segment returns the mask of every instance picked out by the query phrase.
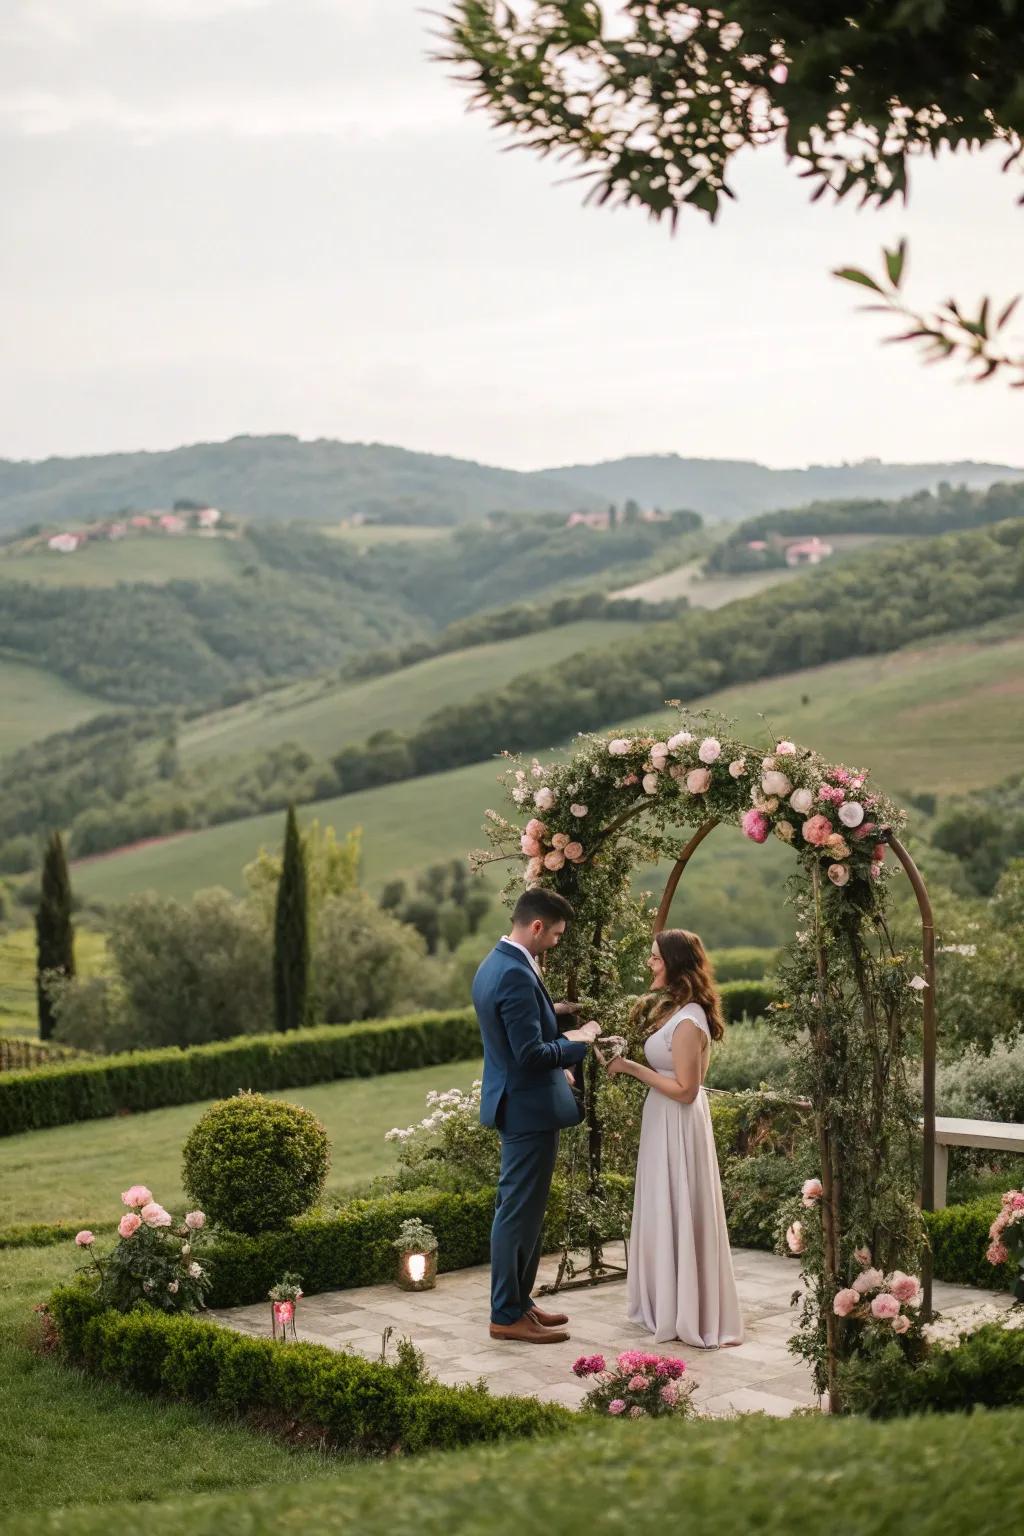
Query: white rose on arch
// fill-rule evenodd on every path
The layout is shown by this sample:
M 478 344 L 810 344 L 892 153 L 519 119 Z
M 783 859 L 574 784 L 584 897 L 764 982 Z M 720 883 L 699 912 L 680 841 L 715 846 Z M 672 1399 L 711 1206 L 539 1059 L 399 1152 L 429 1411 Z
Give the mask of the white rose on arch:
M 534 794 L 534 803 L 537 808 L 544 811 L 552 809 L 556 803 L 557 797 L 555 793 L 550 787 L 544 786 Z
M 651 747 L 650 754 L 650 760 L 654 768 L 659 771 L 664 771 L 667 766 L 668 760 L 668 744 L 664 742 L 657 742 Z
M 730 762 L 728 771 L 735 780 L 746 774 L 746 758 L 739 758 Z
M 632 743 L 629 739 L 621 738 L 615 738 L 608 742 L 608 754 L 614 756 L 624 756 L 628 754 L 632 747 Z
M 764 793 L 773 796 L 784 797 L 792 791 L 793 787 L 792 782 L 786 774 L 776 769 L 763 771 L 761 782 Z
M 802 787 L 793 791 L 789 799 L 789 803 L 792 809 L 802 816 L 810 812 L 814 804 L 814 793 L 810 788 Z
M 651 772 L 644 775 L 642 782 L 642 786 L 645 793 L 649 795 L 657 794 L 661 781 L 660 775 L 655 772 Z
M 845 802 L 838 807 L 838 818 L 847 828 L 855 828 L 863 822 L 865 814 L 862 804 L 855 800 Z
M 722 750 L 720 742 L 715 737 L 707 737 L 701 743 L 698 749 L 698 756 L 701 762 L 709 765 L 718 760 Z

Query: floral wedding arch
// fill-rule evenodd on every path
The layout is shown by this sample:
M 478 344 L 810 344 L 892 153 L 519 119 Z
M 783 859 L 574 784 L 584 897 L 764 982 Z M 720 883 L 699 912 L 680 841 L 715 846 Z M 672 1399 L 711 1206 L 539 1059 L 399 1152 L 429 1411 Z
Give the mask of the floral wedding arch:
M 934 1201 L 935 974 L 932 914 L 922 879 L 899 837 L 905 815 L 859 771 L 838 765 L 788 740 L 760 749 L 729 738 L 723 725 L 683 716 L 674 735 L 582 736 L 567 761 L 546 766 L 510 758 L 503 780 L 513 811 L 486 813 L 490 850 L 473 856 L 477 865 L 508 859 L 517 865 L 505 892 L 511 900 L 527 885 L 544 885 L 570 899 L 577 917 L 547 965 L 550 984 L 605 1020 L 622 1018 L 651 938 L 652 909 L 632 888 L 637 871 L 671 857 L 674 866 L 653 922 L 654 933 L 665 927 L 679 879 L 695 849 L 718 824 L 732 824 L 757 845 L 775 837 L 791 847 L 799 866 L 790 886 L 797 932 L 779 968 L 780 999 L 770 1010 L 770 1024 L 793 1047 L 794 1089 L 808 1103 L 820 1164 L 820 1193 L 802 1199 L 821 1219 L 794 1220 L 787 1236 L 808 1278 L 798 1346 L 838 1407 L 837 1369 L 854 1347 L 854 1334 L 832 1303 L 862 1266 L 865 1250 L 888 1271 L 925 1264 L 923 1312 L 930 1312 L 930 1274 L 916 1194 L 926 1210 Z M 921 912 L 923 936 L 919 976 L 896 944 L 890 924 L 892 852 L 909 877 Z M 597 1070 L 591 1069 L 587 1110 L 591 1192 L 601 1184 L 601 1147 Z M 920 1122 L 904 1064 L 919 1049 L 924 1060 L 924 1148 L 919 1182 Z M 591 1233 L 592 1281 L 607 1269 Z M 679 826 L 697 829 L 684 842 Z

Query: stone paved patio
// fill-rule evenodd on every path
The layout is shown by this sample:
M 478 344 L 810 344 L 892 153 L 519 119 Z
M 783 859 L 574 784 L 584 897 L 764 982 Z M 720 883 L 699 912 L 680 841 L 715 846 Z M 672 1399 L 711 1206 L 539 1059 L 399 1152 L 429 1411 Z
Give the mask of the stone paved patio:
M 409 1294 L 390 1284 L 321 1294 L 302 1299 L 297 1316 L 298 1338 L 379 1358 L 385 1328 L 393 1326 L 392 1349 L 397 1338 L 407 1334 L 424 1354 L 430 1371 L 442 1382 L 454 1385 L 485 1379 L 492 1392 L 523 1394 L 575 1408 L 588 1388 L 571 1374 L 571 1363 L 579 1354 L 652 1347 L 649 1334 L 625 1320 L 625 1285 L 619 1282 L 568 1292 L 546 1303 L 571 1314 L 571 1342 L 541 1347 L 491 1341 L 488 1332 L 489 1270 L 483 1267 L 440 1275 L 435 1290 Z M 696 1399 L 705 1411 L 716 1415 L 759 1410 L 779 1417 L 815 1403 L 806 1368 L 786 1351 L 796 1314 L 789 1300 L 799 1281 L 796 1261 L 763 1252 L 737 1249 L 732 1256 L 747 1329 L 743 1345 L 721 1350 L 702 1350 L 680 1345 L 660 1345 L 663 1352 L 681 1355 L 698 1384 Z M 933 1304 L 944 1314 L 983 1301 L 1009 1306 L 1010 1295 L 935 1283 Z M 269 1303 L 211 1312 L 213 1319 L 252 1336 L 270 1335 Z M 557 1260 L 549 1258 L 542 1263 L 539 1285 L 554 1278 Z M 609 1262 L 616 1262 L 616 1248 L 609 1248 Z

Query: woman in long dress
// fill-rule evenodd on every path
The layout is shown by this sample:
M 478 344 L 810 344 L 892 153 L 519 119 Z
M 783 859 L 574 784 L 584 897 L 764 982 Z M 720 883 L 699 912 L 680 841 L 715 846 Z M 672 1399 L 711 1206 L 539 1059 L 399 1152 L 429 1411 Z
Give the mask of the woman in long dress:
M 630 1321 L 646 1327 L 657 1342 L 675 1339 L 702 1349 L 741 1343 L 743 1326 L 733 1272 L 717 1157 L 707 1096 L 703 1088 L 713 1041 L 722 1039 L 724 1026 L 710 963 L 699 936 L 682 930 L 666 930 L 655 937 L 648 962 L 653 991 L 636 1010 L 648 1029 L 644 1043 L 645 1064 L 618 1057 L 605 1063 L 609 1074 L 627 1073 L 649 1086 L 642 1119 L 628 1265 L 628 1313 Z

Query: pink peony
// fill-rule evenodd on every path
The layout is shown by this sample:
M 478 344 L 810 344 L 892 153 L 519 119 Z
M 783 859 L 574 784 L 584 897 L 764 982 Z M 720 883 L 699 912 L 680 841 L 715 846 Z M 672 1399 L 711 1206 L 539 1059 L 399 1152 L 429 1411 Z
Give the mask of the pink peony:
M 840 1317 L 847 1317 L 859 1305 L 861 1298 L 858 1292 L 852 1288 L 844 1288 L 837 1292 L 833 1301 L 833 1312 Z
M 539 857 L 533 857 L 528 862 L 525 869 L 524 876 L 527 881 L 534 881 L 540 878 L 544 869 L 543 860 Z
M 621 1399 L 614 1399 L 608 1405 L 608 1412 L 610 1415 L 617 1416 L 623 1413 L 626 1407 L 625 1401 Z
M 877 831 L 877 824 L 873 822 L 868 821 L 860 824 L 855 830 L 853 834 L 856 840 L 863 840 Z
M 539 840 L 545 837 L 547 833 L 547 827 L 542 821 L 536 818 L 532 818 L 527 824 L 525 830 L 525 835 L 535 839 Z
M 552 872 L 560 871 L 564 866 L 566 861 L 564 853 L 560 850 L 554 849 L 543 858 L 543 864 L 546 869 Z
M 804 839 L 813 846 L 823 847 L 833 832 L 832 824 L 826 816 L 819 814 L 811 817 L 803 823 L 802 832 Z
M 1013 1210 L 1024 1210 L 1024 1192 L 1018 1191 L 1011 1191 L 1009 1203 Z
M 864 819 L 864 808 L 858 801 L 848 801 L 839 807 L 838 815 L 842 824 L 848 828 L 852 829 L 860 826 Z
M 917 1305 L 919 1301 L 921 1292 L 920 1282 L 917 1277 L 896 1270 L 888 1277 L 887 1284 L 888 1290 L 902 1303 L 909 1305 Z
M 664 771 L 667 766 L 668 760 L 668 748 L 667 743 L 661 742 L 657 742 L 652 747 L 650 753 L 650 760 L 654 768 L 660 771 Z
M 76 1233 L 75 1242 L 77 1246 L 84 1247 L 88 1247 L 92 1245 L 95 1240 L 94 1235 L 91 1230 L 85 1229 Z
M 627 1384 L 628 1390 L 635 1391 L 642 1391 L 649 1385 L 648 1380 L 646 1376 L 638 1374 L 630 1378 Z
M 661 1357 L 657 1362 L 655 1369 L 657 1375 L 677 1379 L 683 1375 L 686 1369 L 685 1361 L 678 1357 Z
M 742 832 L 749 838 L 757 843 L 765 843 L 769 833 L 769 823 L 767 818 L 762 812 L 752 809 L 745 812 L 741 821 Z
M 879 1320 L 889 1320 L 899 1316 L 900 1304 L 894 1295 L 884 1292 L 874 1297 L 870 1305 L 872 1316 Z
M 701 794 L 706 792 L 710 786 L 711 780 L 711 771 L 705 767 L 692 769 L 686 776 L 686 789 L 693 794 Z
M 796 747 L 794 743 L 787 740 L 780 741 L 776 748 L 776 755 L 783 756 L 794 755 L 796 752 Z
M 733 779 L 737 779 L 746 773 L 746 758 L 738 758 L 729 763 L 728 770 Z
M 881 1271 L 876 1268 L 867 1268 L 853 1281 L 853 1289 L 862 1295 L 872 1290 L 878 1289 L 884 1282 L 884 1277 Z
M 679 1390 L 674 1381 L 669 1381 L 661 1388 L 660 1395 L 661 1399 L 669 1406 L 674 1406 L 678 1403 Z
M 624 756 L 628 754 L 632 748 L 632 742 L 624 738 L 615 738 L 608 742 L 608 753 L 613 756 Z
M 584 853 L 583 845 L 576 841 L 567 843 L 563 851 L 567 860 L 574 863 L 578 863 L 583 859 Z
M 668 739 L 667 746 L 670 752 L 678 753 L 682 747 L 689 745 L 694 739 L 693 734 L 683 729 Z
M 134 1212 L 130 1212 L 120 1219 L 118 1230 L 121 1237 L 127 1239 L 134 1235 L 142 1223 L 138 1214 Z
M 531 837 L 524 833 L 521 838 L 521 850 L 523 854 L 531 857 L 540 857 L 542 850 L 542 844 L 535 838 Z
M 204 1227 L 206 1218 L 204 1213 L 200 1210 L 195 1210 L 186 1214 L 184 1219 L 186 1226 L 193 1230 L 198 1230 Z
M 849 882 L 850 876 L 850 871 L 847 865 L 836 863 L 828 865 L 827 874 L 828 878 L 836 887 L 843 887 Z
M 556 796 L 554 792 L 550 787 L 544 786 L 534 794 L 534 803 L 538 809 L 544 811 L 552 809 L 556 802 Z
M 762 788 L 766 795 L 784 797 L 793 790 L 792 782 L 785 773 L 777 770 L 763 772 L 761 780 Z
M 661 780 L 660 775 L 655 772 L 651 772 L 644 775 L 642 781 L 642 786 L 645 793 L 649 795 L 656 794 L 660 788 Z
M 986 1258 L 989 1263 L 993 1265 L 1001 1265 L 1007 1262 L 1009 1258 L 1009 1252 L 1005 1245 L 997 1241 L 991 1243 L 986 1251 Z
M 155 1202 L 150 1202 L 144 1206 L 140 1212 L 141 1220 L 153 1228 L 165 1227 L 171 1225 L 172 1216 L 161 1206 Z
M 795 1255 L 801 1254 L 805 1248 L 802 1225 L 801 1221 L 794 1221 L 787 1230 L 785 1239 L 790 1252 Z
M 551 840 L 553 848 L 563 850 L 571 840 L 568 834 L 564 833 L 555 833 Z
M 575 1375 L 582 1377 L 598 1373 L 605 1370 L 605 1360 L 603 1355 L 598 1354 L 591 1356 L 581 1356 L 573 1363 L 572 1370 Z
M 892 1320 L 892 1328 L 895 1333 L 901 1335 L 907 1332 L 911 1325 L 910 1318 L 901 1313 Z
M 803 1206 L 810 1208 L 823 1196 L 823 1186 L 821 1180 L 817 1178 L 811 1178 L 803 1182 L 801 1193 Z
M 121 1195 L 122 1203 L 131 1208 L 139 1208 L 151 1202 L 153 1197 L 149 1189 L 142 1185 L 134 1185 Z
M 698 749 L 698 757 L 703 764 L 712 764 L 720 757 L 722 749 L 720 743 L 716 738 L 708 737 L 703 740 Z

